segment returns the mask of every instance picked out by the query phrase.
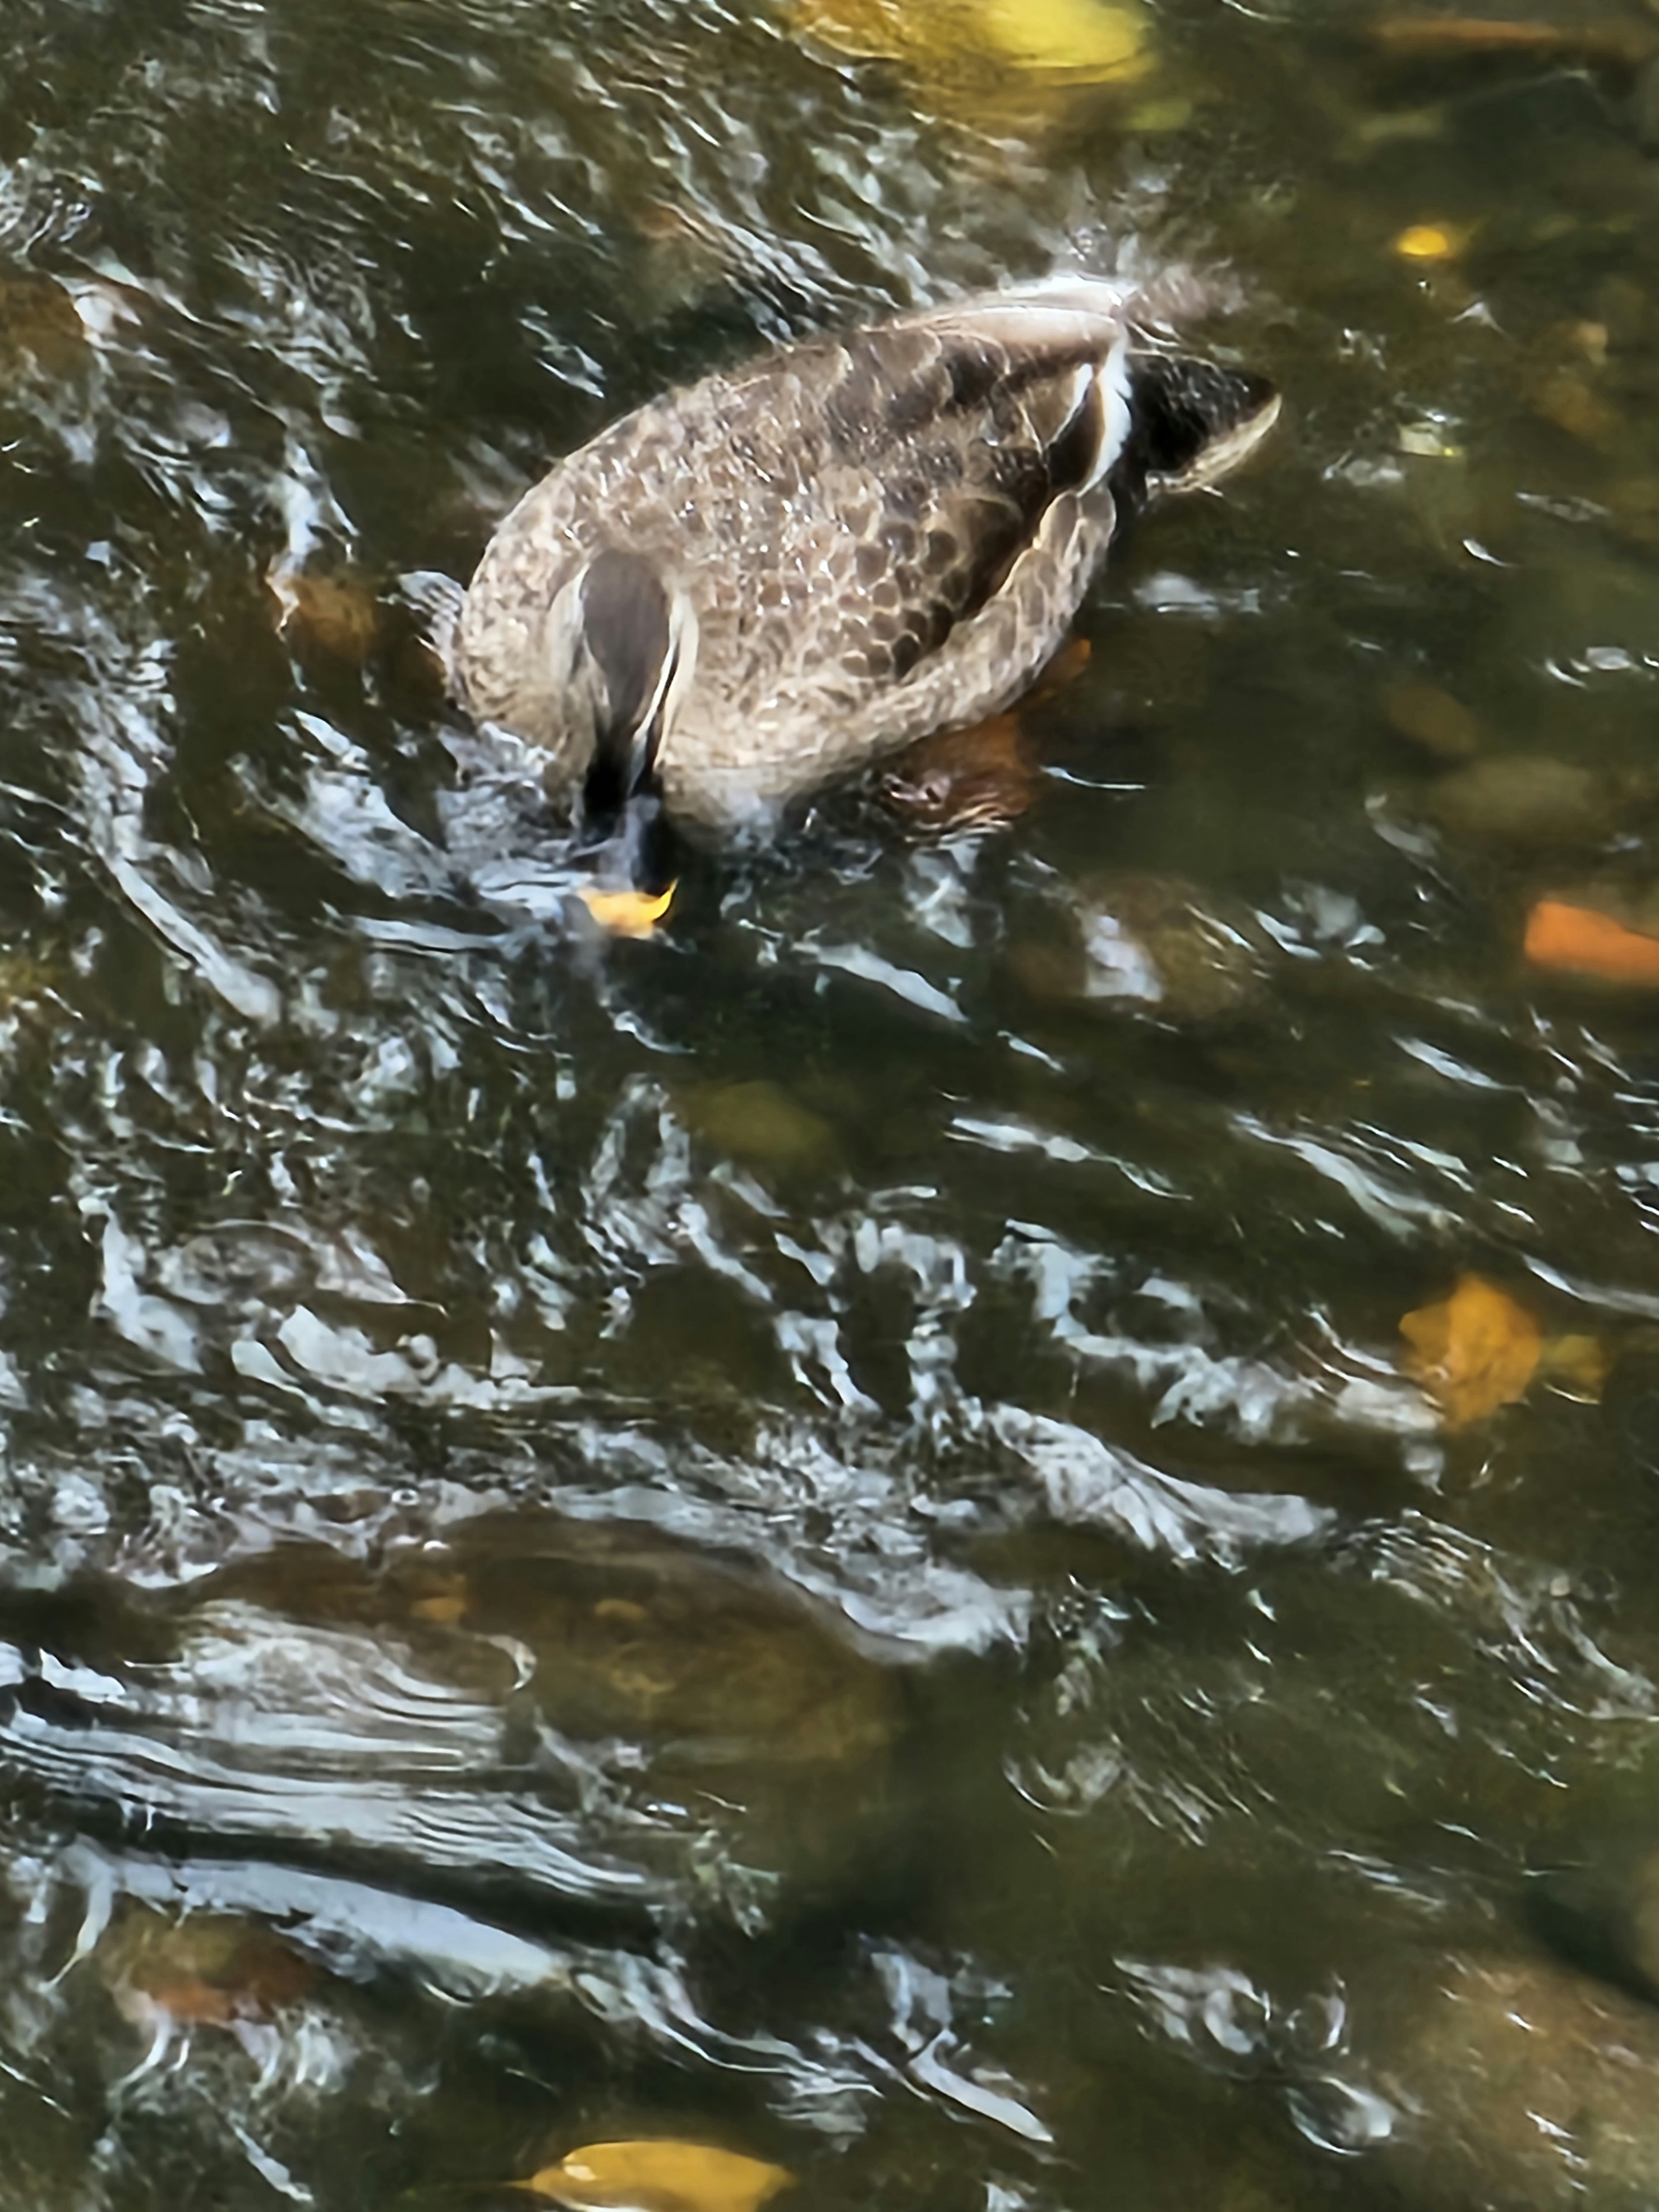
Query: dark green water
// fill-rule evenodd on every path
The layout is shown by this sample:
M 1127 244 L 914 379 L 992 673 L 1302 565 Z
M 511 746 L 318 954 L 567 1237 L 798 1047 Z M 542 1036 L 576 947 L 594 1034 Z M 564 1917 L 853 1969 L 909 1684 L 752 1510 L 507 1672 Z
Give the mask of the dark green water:
M 1547 894 L 1652 918 L 1659 801 L 1659 162 L 1642 149 L 1642 96 L 1593 35 L 1659 36 L 1650 16 L 1564 4 L 1562 52 L 1389 57 L 1343 10 L 1171 0 L 1141 84 L 984 117 L 945 86 L 811 47 L 763 4 L 635 0 L 0 0 L 0 2197 L 21 2212 L 453 2205 L 595 2139 L 685 2135 L 786 2164 L 804 2209 L 1642 2206 L 1659 2200 L 1659 1056 L 1652 998 L 1527 967 L 1524 916 Z M 830 321 L 1118 255 L 1231 269 L 1240 301 L 1209 338 L 1283 386 L 1285 426 L 1236 484 L 1150 518 L 1085 609 L 1089 671 L 1032 715 L 1048 765 L 1035 805 L 1004 833 L 922 844 L 865 793 L 833 794 L 769 856 L 700 860 L 658 942 L 598 944 L 547 890 L 561 864 L 503 793 L 463 791 L 417 640 L 423 571 L 465 579 L 495 519 L 547 461 L 663 385 Z M 1398 1321 L 1474 1272 L 1603 1358 L 1601 1395 L 1565 1373 L 1451 1434 L 1399 1366 Z M 1123 992 L 1136 927 L 1158 933 L 1163 995 Z M 1443 225 L 1452 258 L 1413 263 L 1395 240 Z

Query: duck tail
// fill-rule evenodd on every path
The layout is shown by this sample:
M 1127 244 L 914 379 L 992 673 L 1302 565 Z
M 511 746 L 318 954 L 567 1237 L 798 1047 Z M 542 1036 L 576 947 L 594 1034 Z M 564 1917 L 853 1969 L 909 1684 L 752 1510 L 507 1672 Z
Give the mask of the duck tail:
M 1202 359 L 1169 352 L 1133 351 L 1127 356 L 1130 429 L 1116 465 L 1116 490 L 1136 506 L 1154 494 L 1196 490 L 1217 483 L 1242 464 L 1271 430 L 1280 411 L 1279 394 L 1266 379 Z
M 902 323 L 970 333 L 1022 350 L 1090 349 L 1103 358 L 1121 342 L 1154 348 L 1174 342 L 1185 326 L 1214 314 L 1236 312 L 1243 301 L 1238 283 L 1224 271 L 1204 271 L 1176 264 L 1147 274 L 1127 273 L 1109 276 L 1066 271 L 999 292 L 978 295 L 917 312 L 901 319 Z

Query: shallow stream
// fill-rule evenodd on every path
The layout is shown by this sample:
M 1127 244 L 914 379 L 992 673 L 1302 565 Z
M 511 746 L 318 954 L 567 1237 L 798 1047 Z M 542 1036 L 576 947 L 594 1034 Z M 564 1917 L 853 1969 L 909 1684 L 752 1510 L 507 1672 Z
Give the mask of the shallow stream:
M 1053 75 L 929 15 L 884 53 L 872 0 L 0 0 L 0 2194 L 18 2212 L 467 2207 L 586 2142 L 664 2136 L 715 2143 L 788 2168 L 802 2212 L 1646 2206 L 1659 2187 L 1659 1061 L 1651 990 L 1547 955 L 1539 907 L 1583 909 L 1651 946 L 1659 910 L 1659 16 L 1578 0 L 1427 37 L 1316 0 L 1164 0 L 1118 70 Z M 1244 476 L 1146 517 L 1084 611 L 1088 665 L 1027 713 L 1037 766 L 1011 823 L 925 836 L 866 788 L 830 793 L 765 852 L 701 854 L 655 939 L 612 942 L 585 922 L 556 833 L 476 776 L 422 641 L 438 577 L 465 580 L 494 521 L 551 459 L 663 386 L 791 335 L 1062 266 L 1151 271 L 1185 262 L 1230 295 L 1203 340 L 1282 386 L 1284 422 Z M 1474 1359 L 1431 1310 L 1454 1297 L 1500 1341 Z

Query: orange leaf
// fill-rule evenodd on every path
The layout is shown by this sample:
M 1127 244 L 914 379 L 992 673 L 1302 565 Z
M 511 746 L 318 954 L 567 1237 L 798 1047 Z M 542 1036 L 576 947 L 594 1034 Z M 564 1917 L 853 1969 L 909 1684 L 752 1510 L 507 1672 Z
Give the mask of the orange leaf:
M 1067 640 L 1042 670 L 1030 696 L 1033 703 L 1045 702 L 1058 695 L 1065 687 L 1083 675 L 1091 661 L 1091 647 L 1089 639 L 1075 635 Z
M 1407 1314 L 1400 1325 L 1408 1347 L 1401 1364 L 1435 1404 L 1447 1429 L 1459 1429 L 1522 1397 L 1532 1379 L 1542 1352 L 1542 1333 L 1535 1317 L 1498 1286 L 1475 1274 L 1462 1276 L 1448 1300 Z
M 1627 928 L 1604 914 L 1547 898 L 1534 904 L 1528 918 L 1524 943 L 1526 957 L 1537 964 L 1625 982 L 1659 986 L 1659 939 Z

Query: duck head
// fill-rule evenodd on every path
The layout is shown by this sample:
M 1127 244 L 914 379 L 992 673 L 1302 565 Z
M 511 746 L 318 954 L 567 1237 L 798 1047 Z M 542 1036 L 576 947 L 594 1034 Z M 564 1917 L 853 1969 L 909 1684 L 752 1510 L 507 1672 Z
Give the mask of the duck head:
M 690 678 L 696 651 L 696 616 L 686 597 L 667 583 L 652 562 L 638 554 L 610 547 L 585 562 L 555 595 L 545 620 L 544 665 L 551 697 L 558 701 L 561 744 L 549 779 L 580 786 L 581 821 L 592 834 L 608 835 L 635 799 L 655 801 L 657 763 L 678 698 Z

